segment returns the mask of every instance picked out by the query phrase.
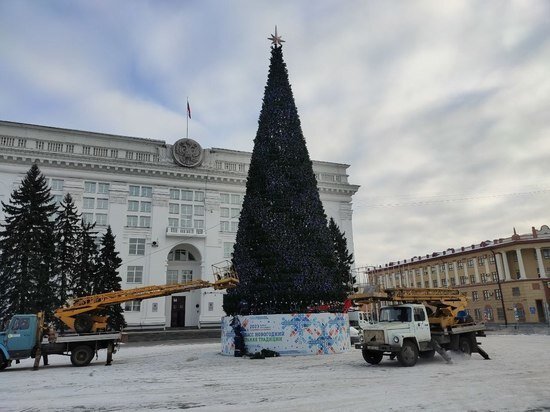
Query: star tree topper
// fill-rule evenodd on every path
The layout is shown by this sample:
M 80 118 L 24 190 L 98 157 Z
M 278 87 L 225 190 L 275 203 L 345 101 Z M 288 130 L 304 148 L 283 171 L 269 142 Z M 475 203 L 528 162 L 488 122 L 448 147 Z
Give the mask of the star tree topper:
M 283 46 L 282 45 L 281 43 L 286 42 L 280 38 L 282 37 L 280 36 L 278 36 L 277 33 L 277 26 L 275 26 L 275 34 L 268 38 L 268 40 L 271 40 L 275 48 Z

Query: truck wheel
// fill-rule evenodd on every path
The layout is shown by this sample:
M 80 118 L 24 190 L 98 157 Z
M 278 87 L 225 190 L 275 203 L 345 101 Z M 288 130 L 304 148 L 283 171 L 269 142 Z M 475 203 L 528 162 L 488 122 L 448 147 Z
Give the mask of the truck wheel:
M 425 359 L 431 359 L 433 358 L 435 354 L 435 350 L 430 350 L 428 351 L 424 351 L 419 353 L 419 357 Z
M 80 345 L 71 350 L 71 363 L 75 366 L 79 367 L 86 366 L 90 363 L 93 358 L 94 353 L 91 347 L 86 345 Z
M 87 333 L 92 332 L 93 325 L 93 321 L 91 316 L 87 314 L 82 314 L 75 317 L 74 326 L 76 332 L 79 333 Z
M 459 340 L 459 351 L 468 356 L 472 355 L 471 354 L 471 344 L 469 339 L 465 337 L 461 337 Z
M 6 369 L 8 365 L 8 361 L 5 358 L 2 352 L 0 350 L 0 370 Z
M 418 358 L 418 350 L 416 346 L 417 345 L 410 341 L 405 341 L 402 346 L 401 350 L 397 355 L 398 360 L 402 366 L 410 367 L 416 365 Z
M 362 354 L 364 359 L 367 363 L 375 365 L 380 363 L 383 357 L 383 352 L 368 350 L 365 348 L 362 349 Z

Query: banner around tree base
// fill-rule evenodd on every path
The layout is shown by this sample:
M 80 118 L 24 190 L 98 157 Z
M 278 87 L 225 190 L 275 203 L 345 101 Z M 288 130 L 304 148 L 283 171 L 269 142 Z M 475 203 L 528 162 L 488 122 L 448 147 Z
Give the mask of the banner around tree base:
M 241 326 L 247 352 L 251 353 L 260 352 L 263 348 L 278 352 L 281 356 L 332 354 L 341 353 L 350 350 L 349 318 L 347 314 L 337 313 L 308 313 L 306 314 L 285 314 L 237 316 Z M 234 356 L 235 347 L 234 340 L 235 334 L 234 330 L 235 324 L 234 317 L 228 316 L 222 318 L 222 331 L 221 335 L 222 345 L 222 354 Z

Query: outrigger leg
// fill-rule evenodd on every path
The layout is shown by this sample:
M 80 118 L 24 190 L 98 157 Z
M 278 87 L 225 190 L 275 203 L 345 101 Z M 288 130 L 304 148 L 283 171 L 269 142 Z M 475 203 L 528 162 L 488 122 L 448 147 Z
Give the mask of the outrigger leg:
M 452 363 L 452 361 L 450 357 L 446 352 L 433 337 L 431 340 L 432 347 L 445 359 L 447 363 Z

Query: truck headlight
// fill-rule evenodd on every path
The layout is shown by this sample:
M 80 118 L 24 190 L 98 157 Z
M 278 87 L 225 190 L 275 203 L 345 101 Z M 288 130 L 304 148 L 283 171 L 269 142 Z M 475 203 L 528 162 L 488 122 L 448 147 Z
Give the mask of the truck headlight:
M 394 343 L 399 343 L 399 338 L 398 336 L 394 336 L 393 339 Z

